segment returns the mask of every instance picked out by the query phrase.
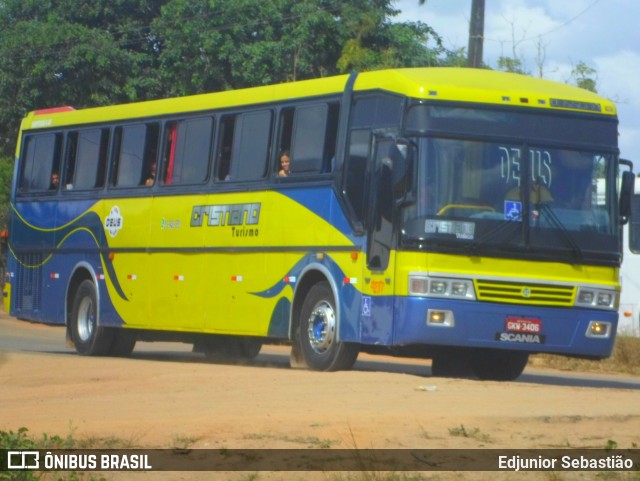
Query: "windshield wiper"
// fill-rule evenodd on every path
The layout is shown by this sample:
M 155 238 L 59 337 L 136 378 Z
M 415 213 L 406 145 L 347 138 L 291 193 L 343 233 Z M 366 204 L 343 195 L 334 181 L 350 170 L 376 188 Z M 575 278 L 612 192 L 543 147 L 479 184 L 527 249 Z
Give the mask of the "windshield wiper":
M 574 260 L 580 261 L 584 260 L 584 255 L 580 247 L 568 230 L 552 209 L 548 204 L 539 204 L 535 207 L 539 207 L 541 212 L 545 212 L 549 215 L 550 222 L 561 234 L 561 235 L 571 248 L 574 255 Z M 537 220 L 538 224 L 540 219 Z

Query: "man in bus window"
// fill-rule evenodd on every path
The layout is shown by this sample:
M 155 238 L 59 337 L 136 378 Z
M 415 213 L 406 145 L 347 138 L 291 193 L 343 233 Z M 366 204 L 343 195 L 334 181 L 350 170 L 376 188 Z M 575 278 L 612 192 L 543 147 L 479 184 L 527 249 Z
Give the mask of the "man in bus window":
M 59 185 L 59 180 L 60 180 L 58 172 L 56 172 L 54 171 L 51 176 L 50 189 L 51 190 L 57 190 Z

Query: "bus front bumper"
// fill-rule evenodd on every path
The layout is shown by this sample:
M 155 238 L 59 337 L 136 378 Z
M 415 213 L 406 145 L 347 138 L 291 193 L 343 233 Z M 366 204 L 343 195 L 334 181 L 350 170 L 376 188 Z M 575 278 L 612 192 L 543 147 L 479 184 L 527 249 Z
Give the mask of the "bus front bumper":
M 393 331 L 393 344 L 398 346 L 416 344 L 506 349 L 598 358 L 610 357 L 613 348 L 618 317 L 616 311 L 578 308 L 563 308 L 502 304 L 472 301 L 446 300 L 412 297 L 401 297 L 396 300 Z

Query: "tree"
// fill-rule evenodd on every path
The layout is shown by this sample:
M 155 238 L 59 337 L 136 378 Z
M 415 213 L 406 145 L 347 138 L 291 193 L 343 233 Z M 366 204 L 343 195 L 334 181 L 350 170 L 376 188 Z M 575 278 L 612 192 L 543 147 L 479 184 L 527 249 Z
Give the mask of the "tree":
M 597 92 L 596 83 L 596 78 L 597 72 L 594 68 L 590 67 L 584 62 L 580 61 L 572 70 L 571 75 L 575 82 L 576 86 L 588 90 L 592 92 Z
M 154 23 L 154 32 L 158 39 L 158 47 L 163 84 L 170 85 L 171 93 L 177 95 L 320 77 L 347 71 L 399 66 L 429 65 L 437 62 L 437 55 L 443 51 L 439 38 L 427 25 L 419 23 L 392 23 L 389 18 L 396 13 L 390 6 L 390 0 L 274 0 L 270 2 L 257 2 L 250 0 L 238 0 L 234 2 L 216 2 L 205 0 L 170 0 L 162 10 L 162 14 Z M 429 48 L 425 45 L 431 39 L 435 40 L 434 49 Z
M 62 105 L 71 105 L 79 108 L 149 98 L 160 92 L 155 76 L 147 75 L 153 67 L 148 38 L 142 25 L 149 20 L 140 11 L 152 16 L 147 0 L 128 0 L 89 2 L 74 0 L 59 1 L 52 6 L 46 2 L 15 0 L 6 0 L 0 4 L 0 27 L 3 33 L 0 39 L 0 154 L 12 155 L 19 121 L 29 110 Z M 112 23 L 117 17 L 121 23 Z
M 21 118 L 31 110 L 66 105 L 81 108 L 313 78 L 354 70 L 439 64 L 448 53 L 442 48 L 441 40 L 429 26 L 421 22 L 393 23 L 390 19 L 399 12 L 392 8 L 392 0 L 273 0 L 262 2 L 251 0 L 0 0 L 0 160 L 0 198 L 10 176 L 18 129 Z M 0 201 L 0 211 L 7 206 Z
M 507 72 L 523 74 L 529 74 L 523 69 L 522 62 L 519 58 L 501 56 L 498 59 L 498 67 L 499 69 Z

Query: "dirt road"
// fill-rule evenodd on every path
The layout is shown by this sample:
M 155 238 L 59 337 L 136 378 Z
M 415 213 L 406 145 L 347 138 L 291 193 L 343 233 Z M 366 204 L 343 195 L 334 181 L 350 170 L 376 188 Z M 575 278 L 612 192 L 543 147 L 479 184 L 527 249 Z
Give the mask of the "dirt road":
M 589 377 L 583 374 L 527 369 L 519 381 L 502 383 L 431 377 L 428 361 L 362 356 L 351 372 L 321 373 L 288 368 L 288 349 L 283 346 L 266 347 L 254 362 L 240 366 L 212 364 L 190 351 L 187 345 L 141 344 L 129 359 L 81 357 L 64 345 L 64 328 L 24 323 L 0 314 L 0 430 L 15 430 L 24 425 L 35 437 L 45 433 L 96 441 L 116 438 L 119 443 L 132 447 L 257 448 L 302 448 L 315 447 L 348 448 L 506 448 L 603 447 L 613 440 L 621 449 L 640 446 L 640 379 L 625 377 Z

